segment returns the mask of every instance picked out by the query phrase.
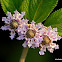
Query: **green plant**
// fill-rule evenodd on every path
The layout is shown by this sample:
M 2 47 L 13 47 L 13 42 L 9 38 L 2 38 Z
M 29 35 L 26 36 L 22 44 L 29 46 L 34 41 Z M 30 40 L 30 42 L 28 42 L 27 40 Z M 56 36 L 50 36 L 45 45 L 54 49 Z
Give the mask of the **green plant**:
M 1 0 L 1 5 L 4 12 L 5 12 L 6 15 L 7 11 L 10 11 L 11 13 L 13 13 L 13 11 L 18 10 L 20 13 L 24 11 L 26 12 L 25 18 L 29 19 L 29 24 L 33 19 L 36 23 L 43 22 L 44 20 L 46 20 L 44 24 L 45 26 L 50 26 L 51 25 L 54 28 L 54 27 L 57 27 L 58 28 L 58 32 L 60 36 L 62 36 L 62 27 L 61 26 L 62 25 L 62 21 L 61 20 L 62 20 L 62 17 L 61 14 L 62 14 L 62 9 L 60 9 L 52 13 L 52 14 L 50 14 L 57 5 L 58 2 L 58 0 Z M 47 52 L 46 56 L 43 57 L 43 56 L 41 57 L 38 55 L 38 52 L 36 52 L 38 49 L 37 49 L 34 51 L 33 49 L 29 49 L 29 51 L 28 51 L 27 59 L 26 59 L 26 62 L 30 61 L 29 62 L 32 62 L 31 59 L 32 58 L 33 62 L 35 62 L 35 61 L 38 62 L 38 60 L 41 61 L 41 58 L 43 58 L 44 61 L 46 61 L 46 60 L 44 60 L 44 58 L 46 58 L 46 56 L 48 56 L 49 55 L 49 58 L 51 54 L 49 55 L 49 53 Z M 22 48 L 22 46 L 20 46 Z M 22 51 L 22 49 L 21 50 Z M 36 56 L 36 57 L 35 56 Z M 34 57 L 35 57 L 35 58 Z M 35 60 L 34 60 L 35 59 Z

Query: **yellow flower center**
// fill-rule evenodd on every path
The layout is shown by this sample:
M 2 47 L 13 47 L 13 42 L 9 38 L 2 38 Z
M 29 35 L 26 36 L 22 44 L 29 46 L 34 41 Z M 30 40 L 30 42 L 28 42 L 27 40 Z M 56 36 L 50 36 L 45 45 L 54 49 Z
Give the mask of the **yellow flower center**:
M 18 22 L 14 20 L 12 20 L 12 23 L 11 21 L 10 25 L 12 29 L 18 28 Z
M 42 45 L 47 45 L 51 42 L 49 38 L 46 36 L 44 36 L 42 43 Z
M 28 30 L 26 34 L 26 37 L 29 38 L 33 38 L 35 36 L 35 32 L 32 30 Z

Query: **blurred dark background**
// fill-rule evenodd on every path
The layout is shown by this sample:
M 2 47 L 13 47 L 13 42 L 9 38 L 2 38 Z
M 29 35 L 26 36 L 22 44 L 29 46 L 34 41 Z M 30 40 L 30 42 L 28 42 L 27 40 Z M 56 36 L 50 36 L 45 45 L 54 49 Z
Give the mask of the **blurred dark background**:
M 8 59 L 7 58 L 10 58 L 11 55 L 15 55 L 16 58 L 15 59 L 17 58 L 16 56 L 22 52 L 19 52 L 20 49 L 21 47 L 20 45 L 21 45 L 21 42 L 16 40 L 16 39 L 12 40 L 9 37 L 10 34 L 9 34 L 10 32 L 9 31 L 2 31 L 2 30 L 0 30 L 0 62 L 7 62 Z M 54 53 L 52 55 L 54 55 L 54 59 L 53 60 L 54 60 L 54 62 L 57 62 L 55 61 L 55 58 L 62 58 L 62 39 L 60 41 L 57 41 L 57 44 L 59 44 L 60 48 L 59 50 L 55 50 Z M 1 19 L 2 19 L 2 17 L 5 17 L 6 16 L 3 11 L 0 4 L 0 27 L 4 25 L 4 24 Z M 58 5 L 54 8 L 53 13 L 55 10 L 58 10 L 58 9 L 62 8 L 62 0 L 59 0 Z M 18 52 L 18 53 L 15 55 L 15 53 L 14 52 L 16 51 L 16 52 Z M 20 58 L 20 55 L 17 57 Z M 15 57 L 12 57 L 11 60 Z M 17 48 L 17 47 L 20 47 L 20 48 Z M 11 54 L 11 53 L 14 53 L 14 54 Z M 18 62 L 18 61 L 17 62 Z

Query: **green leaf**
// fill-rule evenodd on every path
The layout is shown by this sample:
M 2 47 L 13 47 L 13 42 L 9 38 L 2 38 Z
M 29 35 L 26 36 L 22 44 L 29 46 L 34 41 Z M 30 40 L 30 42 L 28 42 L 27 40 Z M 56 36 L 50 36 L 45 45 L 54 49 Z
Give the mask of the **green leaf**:
M 54 28 L 56 28 L 57 26 L 58 32 L 58 33 L 61 37 L 62 35 L 62 9 L 60 9 L 56 11 L 51 14 L 47 20 L 46 20 L 44 25 L 46 26 L 50 26 L 50 25 Z
M 25 0 L 1 0 L 1 4 L 2 8 L 6 15 L 7 11 L 9 11 L 13 13 L 13 11 L 18 10 L 20 13 L 21 11 L 22 10 L 18 8 L 23 4 L 21 3 Z
M 55 7 L 57 4 L 58 0 L 1 0 L 1 4 L 3 9 L 6 14 L 8 10 L 9 11 L 13 13 L 14 10 L 15 12 L 16 8 L 19 12 L 24 11 L 26 12 L 26 19 L 27 17 L 30 21 L 31 23 L 32 20 L 36 21 L 36 23 L 44 21 L 49 15 Z
M 23 9 L 22 7 L 22 11 L 25 11 L 26 13 L 26 18 L 28 18 L 31 22 L 32 20 L 36 21 L 36 23 L 44 21 L 49 15 L 57 4 L 58 0 L 24 0 L 24 3 L 22 5 Z

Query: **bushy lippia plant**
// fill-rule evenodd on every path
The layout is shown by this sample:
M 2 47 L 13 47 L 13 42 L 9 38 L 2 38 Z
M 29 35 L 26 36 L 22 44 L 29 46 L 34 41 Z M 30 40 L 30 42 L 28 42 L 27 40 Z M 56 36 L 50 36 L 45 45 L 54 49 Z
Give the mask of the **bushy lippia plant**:
M 61 21 L 62 19 L 61 12 L 62 14 L 62 9 L 60 9 L 56 11 L 51 14 L 50 14 L 56 6 L 58 2 L 58 0 L 1 0 L 1 5 L 4 12 L 8 14 L 5 15 L 8 17 L 2 17 L 2 21 L 6 22 L 5 23 L 5 25 L 0 28 L 3 30 L 7 30 L 11 31 L 10 36 L 11 34 L 10 38 L 13 39 L 16 34 L 15 32 L 17 32 L 19 37 L 16 38 L 16 39 L 21 41 L 21 43 L 23 39 L 24 41 L 24 42 L 21 46 L 25 47 L 24 48 L 22 53 L 20 62 L 25 62 L 26 55 L 28 50 L 28 48 L 34 48 L 32 49 L 38 48 L 40 49 L 39 53 L 40 55 L 44 55 L 45 53 L 43 52 L 46 52 L 46 47 L 49 52 L 53 53 L 54 49 L 59 49 L 59 44 L 58 46 L 55 42 L 54 44 L 53 41 L 56 41 L 61 39 L 62 37 L 61 38 L 62 34 L 61 35 L 62 31 L 61 29 L 62 29 L 61 25 L 62 25 Z M 46 20 L 43 26 L 42 22 L 45 20 Z

